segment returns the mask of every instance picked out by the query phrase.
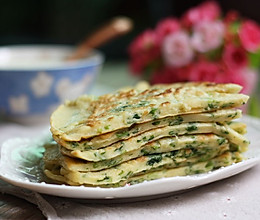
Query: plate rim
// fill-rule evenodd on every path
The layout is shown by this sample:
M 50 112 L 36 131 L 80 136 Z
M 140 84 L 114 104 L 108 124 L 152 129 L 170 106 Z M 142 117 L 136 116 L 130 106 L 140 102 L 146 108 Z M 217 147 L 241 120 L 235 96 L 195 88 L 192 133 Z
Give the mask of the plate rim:
M 175 191 L 186 190 L 224 179 L 235 175 L 251 168 L 260 162 L 260 154 L 254 157 L 251 157 L 238 163 L 209 172 L 208 173 L 185 176 L 181 176 L 157 179 L 158 180 L 147 181 L 134 185 L 115 188 L 85 187 L 87 186 L 70 186 L 63 184 L 53 184 L 42 182 L 21 181 L 17 178 L 12 178 L 8 172 L 3 170 L 2 163 L 3 163 L 4 151 L 16 141 L 28 142 L 39 141 L 46 137 L 47 132 L 36 138 L 14 138 L 6 140 L 2 145 L 1 149 L 0 164 L 0 179 L 1 179 L 13 185 L 34 191 L 50 195 L 79 199 L 109 199 L 111 200 L 121 198 L 133 198 L 138 196 L 134 193 L 146 188 L 152 188 L 159 185 L 173 185 L 177 183 L 188 184 L 188 187 L 169 190 L 170 189 L 163 190 L 161 189 L 162 192 L 156 192 L 159 190 L 152 190 L 148 195 L 145 189 L 141 196 L 151 196 L 166 193 L 174 193 Z M 260 119 L 249 116 L 243 116 L 243 118 L 249 127 L 252 124 L 256 125 L 260 130 Z M 77 196 L 72 196 L 75 191 Z M 69 193 L 64 193 L 64 191 L 69 191 Z M 92 194 L 96 194 L 94 198 Z

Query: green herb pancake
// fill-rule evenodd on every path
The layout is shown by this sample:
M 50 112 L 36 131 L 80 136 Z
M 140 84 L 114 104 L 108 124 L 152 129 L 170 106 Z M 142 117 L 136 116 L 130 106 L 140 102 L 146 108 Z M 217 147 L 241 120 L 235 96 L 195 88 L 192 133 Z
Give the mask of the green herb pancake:
M 97 162 L 90 162 L 78 159 L 65 156 L 66 154 L 70 156 L 70 152 L 68 152 L 63 148 L 59 149 L 59 146 L 56 144 L 48 144 L 45 146 L 46 150 L 44 157 L 45 165 L 59 164 L 68 170 L 75 171 L 96 171 L 112 167 L 126 161 L 145 155 L 168 152 L 183 149 L 192 149 L 207 148 L 205 147 L 211 148 L 218 147 L 228 143 L 227 139 L 213 134 L 198 134 L 194 135 L 185 135 L 177 137 L 172 137 L 162 138 L 156 141 L 151 142 L 145 145 L 139 149 L 123 154 L 112 159 L 105 160 Z
M 67 141 L 63 140 L 56 136 L 54 136 L 55 141 L 61 145 L 68 149 L 75 150 L 84 150 L 104 148 L 105 147 L 121 140 L 124 140 L 134 136 L 140 135 L 140 134 L 153 129 L 168 126 L 178 125 L 183 123 L 192 122 L 225 122 L 230 121 L 234 119 L 240 118 L 242 114 L 242 111 L 237 109 L 228 109 L 226 110 L 218 110 L 214 112 L 182 115 L 160 119 L 141 124 L 136 124 L 128 128 L 122 129 L 101 135 L 95 137 L 87 140 L 83 140 L 79 142 L 73 141 Z
M 157 140 L 164 137 L 173 137 L 188 134 L 199 134 L 212 133 L 228 139 L 230 143 L 237 145 L 241 148 L 241 152 L 246 151 L 248 146 L 249 142 L 245 137 L 229 127 L 226 123 L 222 124 L 212 123 L 183 123 L 183 124 L 154 129 L 143 133 L 138 136 L 133 137 L 123 141 L 118 142 L 109 146 L 105 148 L 94 150 L 80 151 L 82 150 L 71 150 L 69 154 L 70 156 L 80 158 L 85 160 L 94 162 L 111 159 L 128 152 L 139 149 L 144 145 L 152 141 Z
M 125 176 L 126 180 L 123 180 L 115 184 L 111 184 L 109 177 L 104 179 L 101 181 L 106 183 L 98 185 L 100 187 L 118 187 L 123 186 L 127 184 L 135 184 L 140 183 L 144 181 L 170 177 L 191 175 L 201 173 L 205 173 L 213 170 L 218 168 L 228 166 L 234 163 L 240 162 L 243 158 L 240 153 L 236 152 L 226 152 L 221 155 L 203 162 L 198 162 L 190 163 L 185 166 L 181 166 L 173 168 L 163 168 L 160 170 L 151 171 L 143 174 L 130 176 Z M 90 187 L 98 186 L 96 185 L 86 184 L 83 177 L 83 181 L 79 178 L 79 180 L 74 178 L 74 181 L 70 180 L 66 175 L 61 174 L 59 169 L 54 168 L 53 170 L 45 169 L 44 171 L 45 175 L 55 182 L 61 183 L 65 183 L 71 185 L 84 185 Z M 79 182 L 83 182 L 84 184 L 80 183 Z
M 119 91 L 115 93 L 100 96 L 96 98 L 88 96 L 82 96 L 73 101 L 69 101 L 59 107 L 51 116 L 51 128 L 52 134 L 60 139 L 71 141 L 78 141 L 114 131 L 123 128 L 129 127 L 137 123 L 142 123 L 170 116 L 174 116 L 178 115 L 214 111 L 220 109 L 227 109 L 241 106 L 247 102 L 248 96 L 241 94 L 237 94 L 242 87 L 232 84 L 197 83 L 195 87 L 184 83 L 178 86 L 166 87 L 151 87 L 144 91 L 135 90 L 123 91 Z

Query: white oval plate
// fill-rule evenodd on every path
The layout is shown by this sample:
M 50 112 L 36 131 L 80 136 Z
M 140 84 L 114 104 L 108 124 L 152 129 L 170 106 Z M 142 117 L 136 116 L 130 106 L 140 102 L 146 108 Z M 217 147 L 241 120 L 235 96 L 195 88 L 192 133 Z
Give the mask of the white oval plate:
M 150 197 L 177 192 L 190 189 L 196 187 L 216 181 L 235 175 L 248 169 L 260 162 L 260 141 L 258 140 L 260 129 L 260 120 L 245 115 L 242 120 L 244 122 L 248 125 L 248 132 L 247 136 L 251 143 L 249 149 L 245 154 L 248 159 L 239 163 L 204 174 L 193 175 L 189 176 L 166 178 L 144 182 L 139 184 L 117 188 L 97 188 L 78 186 L 70 186 L 53 184 L 49 184 L 42 181 L 42 173 L 40 167 L 40 163 L 43 151 L 42 145 L 46 138 L 50 138 L 50 134 L 41 137 L 36 139 L 23 139 L 17 138 L 8 140 L 2 144 L 0 166 L 0 175 L 1 179 L 14 185 L 42 193 L 51 195 L 81 199 L 129 199 L 146 197 Z

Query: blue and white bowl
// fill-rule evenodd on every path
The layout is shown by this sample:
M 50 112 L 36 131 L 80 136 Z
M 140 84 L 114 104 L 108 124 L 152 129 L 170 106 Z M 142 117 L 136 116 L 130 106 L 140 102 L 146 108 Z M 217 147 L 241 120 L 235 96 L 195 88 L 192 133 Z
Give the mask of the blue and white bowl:
M 89 92 L 94 83 L 98 73 L 103 65 L 104 58 L 101 52 L 95 50 L 86 58 L 75 61 L 66 61 L 66 57 L 73 51 L 74 47 L 53 45 L 42 46 L 36 45 L 31 46 L 27 45 L 21 46 L 12 46 L 0 47 L 0 113 L 2 118 L 28 124 L 32 123 L 46 121 L 48 124 L 48 118 L 53 110 L 61 103 L 69 99 L 73 99 L 82 94 Z

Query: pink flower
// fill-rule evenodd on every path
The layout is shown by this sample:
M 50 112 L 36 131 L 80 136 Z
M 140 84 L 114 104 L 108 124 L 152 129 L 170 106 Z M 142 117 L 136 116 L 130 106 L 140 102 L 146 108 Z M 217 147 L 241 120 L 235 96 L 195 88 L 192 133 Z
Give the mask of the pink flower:
M 240 74 L 242 79 L 243 80 L 241 80 L 235 83 L 237 83 L 244 87 L 243 88 L 242 92 L 246 94 L 251 95 L 253 93 L 257 86 L 258 80 L 258 72 L 252 69 L 248 68 L 244 68 L 240 70 L 238 74 Z
M 224 22 L 228 24 L 232 23 L 238 20 L 239 18 L 239 13 L 235 10 L 231 10 L 228 12 L 227 13 L 224 19 Z
M 226 65 L 231 69 L 237 70 L 245 67 L 249 64 L 248 63 L 246 52 L 242 47 L 238 47 L 233 45 L 234 44 L 230 44 L 226 46 L 225 47 L 223 54 L 223 60 Z
M 161 43 L 164 38 L 164 37 L 177 31 L 180 29 L 180 25 L 178 20 L 174 18 L 166 18 L 158 23 L 156 27 L 155 31 L 157 35 L 158 42 L 160 42 Z
M 256 87 L 258 80 L 258 74 L 254 70 L 247 68 L 243 68 L 238 70 L 226 68 L 225 66 L 220 63 L 203 61 L 198 61 L 200 62 L 197 62 L 192 65 L 188 74 L 188 80 L 191 81 L 204 81 L 220 83 L 235 83 L 240 85 L 244 87 L 243 88 L 242 92 L 246 94 L 252 94 L 252 93 Z
M 151 83 L 154 84 L 162 84 L 176 82 L 178 81 L 177 77 L 175 75 L 175 69 L 168 68 L 164 68 L 154 72 L 153 76 L 152 74 Z
M 189 74 L 189 81 L 201 81 L 216 82 L 220 82 L 224 80 L 225 75 L 220 74 L 220 67 L 218 63 L 212 62 L 203 61 L 199 61 L 197 62 L 196 62 L 191 66 Z
M 196 7 L 192 8 L 185 13 L 182 18 L 182 23 L 185 25 L 183 26 L 189 27 L 202 21 L 211 21 L 217 19 L 220 15 L 220 8 L 216 1 L 207 1 Z
M 182 68 L 178 68 L 166 67 L 157 71 L 156 70 L 152 76 L 151 81 L 152 84 L 157 84 L 170 83 L 179 82 L 188 81 L 188 80 L 189 66 Z
M 191 46 L 189 37 L 187 33 L 183 31 L 179 31 L 165 37 L 165 38 L 162 44 L 162 54 L 166 65 L 176 67 L 180 67 L 185 65 L 189 63 L 192 59 L 194 54 Z
M 260 28 L 254 21 L 248 20 L 244 22 L 243 22 L 240 28 L 239 32 L 239 36 L 242 46 L 247 50 L 251 52 L 254 52 L 260 48 Z
M 150 63 L 157 59 L 160 55 L 159 45 L 154 31 L 150 30 L 146 30 L 140 35 L 131 43 L 129 47 L 130 63 L 130 68 L 133 73 L 137 74 L 142 72 L 147 66 Z
M 223 40 L 224 30 L 225 29 L 223 23 L 219 21 L 204 21 L 195 25 L 194 30 L 194 32 L 191 39 L 192 45 L 197 51 L 202 52 L 207 52 L 211 50 L 215 49 L 220 46 Z

